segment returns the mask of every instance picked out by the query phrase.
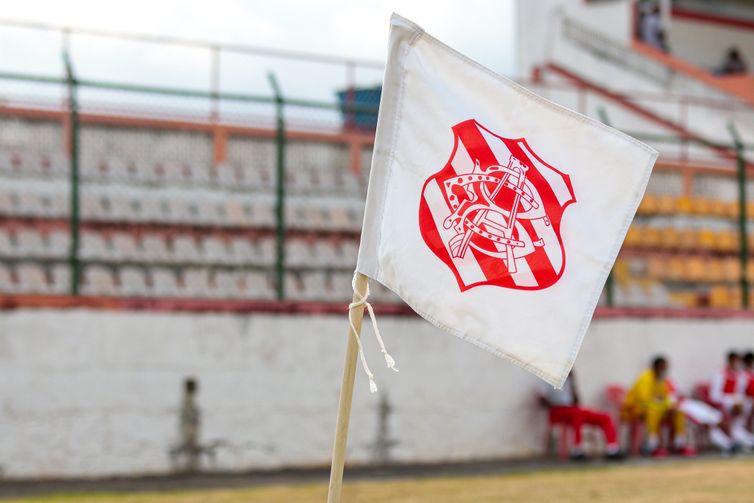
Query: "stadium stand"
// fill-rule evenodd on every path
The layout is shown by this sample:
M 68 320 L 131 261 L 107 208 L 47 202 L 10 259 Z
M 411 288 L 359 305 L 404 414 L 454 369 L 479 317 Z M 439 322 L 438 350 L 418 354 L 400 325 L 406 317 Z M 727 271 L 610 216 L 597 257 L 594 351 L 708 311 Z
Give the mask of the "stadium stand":
M 267 274 L 274 263 L 274 200 L 271 195 L 274 161 L 274 143 L 262 139 L 234 140 L 228 159 L 216 165 L 160 159 L 156 151 L 130 158 L 90 152 L 83 158 L 81 259 L 86 262 L 82 275 L 84 294 L 97 296 L 256 299 L 272 299 L 275 293 Z M 615 267 L 618 304 L 627 306 L 710 307 L 733 308 L 740 297 L 738 277 L 735 183 L 729 170 L 709 175 L 707 170 L 659 166 L 624 244 L 624 250 Z M 286 217 L 290 235 L 285 244 L 286 267 L 285 287 L 292 301 L 346 301 L 350 295 L 350 274 L 356 261 L 366 175 L 356 176 L 349 168 L 349 149 L 336 143 L 306 141 L 290 143 L 287 150 Z M 0 158 L 0 213 L 5 223 L 0 229 L 0 254 L 10 260 L 1 272 L 4 293 L 64 294 L 70 282 L 66 261 L 70 240 L 66 227 L 48 228 L 51 221 L 67 217 L 69 210 L 65 152 L 2 151 Z M 399 299 L 377 285 L 373 296 L 381 301 L 395 302 Z M 11 226 L 12 219 L 27 219 L 31 225 Z M 370 150 L 362 149 L 361 162 L 368 162 Z M 695 183 L 684 191 L 684 180 L 690 176 Z M 747 216 L 754 217 L 754 204 L 748 204 Z M 754 267 L 747 274 L 754 281 Z

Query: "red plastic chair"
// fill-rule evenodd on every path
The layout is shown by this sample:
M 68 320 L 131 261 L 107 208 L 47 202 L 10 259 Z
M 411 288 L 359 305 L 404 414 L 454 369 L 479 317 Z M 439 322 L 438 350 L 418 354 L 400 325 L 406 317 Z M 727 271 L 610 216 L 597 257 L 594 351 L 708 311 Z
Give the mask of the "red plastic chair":
M 545 433 L 545 447 L 544 449 L 545 457 L 548 457 L 551 452 L 551 441 L 554 433 L 557 432 L 558 438 L 558 449 L 557 454 L 560 459 L 567 459 L 569 454 L 569 436 L 570 429 L 568 423 L 554 422 L 550 418 L 548 410 L 547 425 Z M 541 395 L 537 395 L 537 401 L 541 404 Z
M 558 437 L 558 458 L 563 459 L 567 459 L 569 455 L 569 437 L 570 429 L 568 423 L 562 423 L 552 422 L 548 415 L 548 423 L 545 435 L 545 456 L 549 455 L 550 451 L 551 441 L 553 433 L 557 431 Z
M 698 400 L 703 401 L 707 403 L 712 405 L 710 398 L 710 384 L 706 382 L 696 384 L 694 388 L 693 393 L 693 397 Z

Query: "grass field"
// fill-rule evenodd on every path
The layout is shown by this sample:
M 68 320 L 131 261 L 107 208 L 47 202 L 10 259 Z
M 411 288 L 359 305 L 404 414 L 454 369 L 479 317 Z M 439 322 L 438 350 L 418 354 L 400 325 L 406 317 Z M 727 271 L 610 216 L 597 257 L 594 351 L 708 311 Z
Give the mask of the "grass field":
M 754 458 L 741 459 L 625 466 L 616 466 L 575 470 L 552 470 L 513 474 L 396 480 L 368 481 L 349 483 L 344 489 L 344 503 L 447 503 L 538 502 L 579 503 L 587 502 L 634 503 L 656 502 L 671 503 L 705 503 L 709 502 L 750 503 L 754 500 Z M 245 489 L 201 490 L 182 492 L 120 494 L 77 494 L 11 499 L 4 502 L 29 503 L 297 503 L 324 502 L 326 498 L 326 483 L 300 485 L 255 487 Z

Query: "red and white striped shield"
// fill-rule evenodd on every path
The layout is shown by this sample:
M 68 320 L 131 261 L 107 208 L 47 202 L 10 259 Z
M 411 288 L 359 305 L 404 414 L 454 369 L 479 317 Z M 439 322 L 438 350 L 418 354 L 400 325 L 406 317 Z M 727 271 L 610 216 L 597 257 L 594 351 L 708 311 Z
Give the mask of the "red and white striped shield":
M 443 169 L 427 179 L 423 187 L 419 216 L 420 231 L 425 242 L 437 257 L 451 269 L 462 291 L 481 285 L 493 285 L 512 289 L 537 290 L 550 287 L 560 279 L 566 266 L 566 253 L 560 230 L 565 207 L 576 201 L 569 176 L 543 161 L 531 148 L 524 138 L 510 139 L 497 135 L 472 119 L 453 126 L 455 142 L 452 154 Z

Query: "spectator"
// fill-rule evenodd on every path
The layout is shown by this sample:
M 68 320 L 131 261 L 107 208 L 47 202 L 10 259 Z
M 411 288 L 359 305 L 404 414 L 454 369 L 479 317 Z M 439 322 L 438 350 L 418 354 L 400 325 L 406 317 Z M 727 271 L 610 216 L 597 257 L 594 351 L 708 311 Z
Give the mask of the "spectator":
M 754 425 L 754 352 L 748 351 L 743 357 L 743 377 L 741 385 L 742 393 L 744 397 L 744 407 L 749 410 L 747 425 L 748 431 L 753 431 Z
M 710 442 L 719 448 L 723 453 L 730 454 L 735 454 L 740 450 L 740 446 L 730 437 L 730 431 L 726 422 L 724 414 L 719 410 L 704 402 L 688 398 L 679 394 L 673 390 L 672 382 L 668 381 L 671 387 L 671 394 L 677 405 L 677 409 L 696 424 L 706 426 Z
M 601 429 L 604 435 L 606 444 L 606 460 L 621 460 L 624 456 L 618 444 L 616 430 L 612 419 L 608 414 L 581 406 L 574 379 L 574 372 L 572 371 L 567 378 L 562 389 L 558 390 L 545 384 L 540 397 L 541 403 L 549 409 L 550 423 L 566 423 L 574 431 L 574 443 L 571 454 L 571 459 L 580 461 L 586 459 L 582 444 L 582 429 L 583 425 L 595 426 Z
M 727 52 L 722 65 L 715 73 L 719 75 L 735 75 L 747 73 L 747 66 L 737 47 L 731 47 Z
M 660 445 L 659 439 L 660 427 L 663 420 L 667 418 L 672 421 L 674 436 L 674 448 L 677 453 L 688 456 L 694 455 L 695 451 L 685 446 L 685 418 L 683 413 L 677 409 L 673 386 L 667 378 L 668 363 L 665 357 L 656 357 L 652 362 L 651 367 L 643 372 L 626 395 L 622 413 L 623 417 L 629 420 L 640 420 L 644 421 L 646 431 L 645 452 L 655 457 L 663 457 L 667 456 L 667 450 Z
M 665 32 L 663 28 L 660 10 L 660 6 L 655 2 L 641 18 L 640 35 L 641 40 L 646 44 L 665 52 L 669 52 L 667 44 Z
M 735 441 L 749 449 L 754 447 L 754 435 L 746 429 L 746 419 L 751 412 L 749 404 L 749 410 L 745 410 L 746 404 L 742 388 L 742 383 L 746 377 L 740 367 L 741 359 L 736 352 L 730 351 L 727 356 L 727 365 L 713 376 L 710 385 L 710 401 L 730 417 L 731 425 L 731 435 Z

